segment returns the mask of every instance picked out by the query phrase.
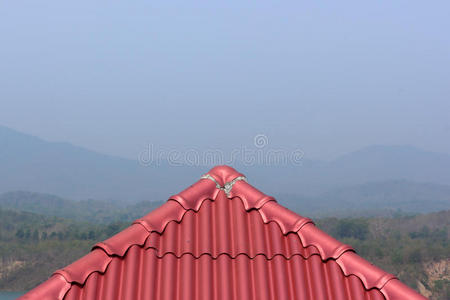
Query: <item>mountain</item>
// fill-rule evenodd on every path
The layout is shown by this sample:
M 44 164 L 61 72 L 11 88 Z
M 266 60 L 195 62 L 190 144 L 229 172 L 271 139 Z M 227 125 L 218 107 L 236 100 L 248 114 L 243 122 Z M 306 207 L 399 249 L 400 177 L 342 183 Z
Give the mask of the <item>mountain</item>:
M 0 193 L 20 190 L 59 195 L 64 198 L 77 200 L 90 199 L 113 201 L 124 204 L 142 201 L 164 201 L 171 195 L 183 190 L 195 178 L 208 171 L 211 165 L 190 166 L 186 165 L 175 166 L 163 161 L 157 166 L 144 166 L 136 160 L 125 159 L 99 153 L 67 143 L 51 142 L 4 127 L 0 126 Z M 316 161 L 303 159 L 300 165 L 291 164 L 277 165 L 263 164 L 249 165 L 241 161 L 235 161 L 232 165 L 245 174 L 253 185 L 276 197 L 283 194 L 302 195 L 310 197 L 320 195 L 330 190 L 369 182 L 395 180 L 441 184 L 448 184 L 450 180 L 450 155 L 430 152 L 407 146 L 370 146 L 340 157 L 332 161 Z
M 385 180 L 387 181 L 371 182 L 331 189 L 317 195 L 311 196 L 285 195 L 280 198 L 282 203 L 301 214 L 314 217 L 333 216 L 349 217 L 362 216 L 383 216 L 403 214 L 411 215 L 412 214 L 433 212 L 450 209 L 450 186 L 431 183 L 420 183 L 403 180 Z
M 313 161 L 305 159 L 301 165 L 275 166 L 244 166 L 237 168 L 248 176 L 249 180 L 259 186 L 264 187 L 264 191 L 276 196 L 282 193 L 310 196 L 318 195 L 332 189 L 371 182 L 395 180 L 403 180 L 415 182 L 426 182 L 446 185 L 450 184 L 450 155 L 426 151 L 410 146 L 399 146 L 378 145 L 367 147 L 341 156 L 331 161 Z
M 316 195 L 281 194 L 276 200 L 302 215 L 315 218 L 320 217 L 338 216 L 343 217 L 368 216 L 386 216 L 409 215 L 450 209 L 450 186 L 428 183 L 419 183 L 402 180 L 387 180 L 389 181 L 373 182 L 331 189 Z M 142 201 L 126 205 L 117 203 L 97 200 L 81 200 L 77 201 L 65 199 L 54 195 L 22 191 L 17 191 L 0 194 L 0 209 L 12 210 L 70 219 L 75 221 L 102 224 L 113 222 L 130 222 L 146 214 L 162 204 L 162 201 Z
M 66 143 L 48 142 L 33 136 L 27 135 L 5 127 L 0 126 L 0 192 L 23 190 L 54 194 L 73 199 L 86 199 L 90 198 L 106 200 L 111 199 L 123 202 L 142 200 L 166 200 L 167 196 L 183 188 L 186 180 L 177 181 L 184 176 L 171 176 L 180 172 L 189 175 L 189 168 L 163 166 L 158 168 L 141 166 L 137 161 L 102 154 Z M 199 175 L 196 171 L 194 177 Z
M 385 146 L 377 145 L 368 147 L 342 156 L 326 165 L 324 171 L 332 178 L 334 182 L 341 184 L 348 184 L 361 183 L 369 181 L 375 181 L 397 179 L 402 179 L 419 182 L 431 182 L 443 184 L 450 184 L 450 155 L 425 151 L 411 146 Z
M 88 222 L 97 224 L 115 222 L 130 222 L 146 214 L 162 204 L 160 201 L 142 201 L 137 203 L 124 206 L 117 203 L 97 200 L 85 200 L 75 201 L 62 198 L 54 195 L 23 191 L 17 191 L 0 194 L 0 209 L 17 211 L 18 212 L 27 212 L 47 216 L 51 216 L 73 220 L 79 222 Z

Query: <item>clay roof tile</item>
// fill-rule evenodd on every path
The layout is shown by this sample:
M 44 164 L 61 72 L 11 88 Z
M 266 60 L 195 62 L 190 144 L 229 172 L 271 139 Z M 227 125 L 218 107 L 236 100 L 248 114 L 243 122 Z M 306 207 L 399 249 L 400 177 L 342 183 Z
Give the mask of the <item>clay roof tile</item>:
M 246 182 L 246 177 L 229 166 L 219 166 L 212 169 L 197 182 L 185 190 L 171 197 L 165 204 L 134 222 L 130 227 L 108 239 L 93 246 L 92 252 L 70 265 L 55 272 L 51 278 L 19 299 L 157 299 L 163 300 L 176 299 L 267 299 L 336 299 L 340 300 L 365 299 L 376 300 L 425 299 L 390 274 L 374 266 L 357 255 L 351 247 L 338 241 L 316 227 L 312 221 L 293 212 L 277 203 L 274 198 L 266 195 Z

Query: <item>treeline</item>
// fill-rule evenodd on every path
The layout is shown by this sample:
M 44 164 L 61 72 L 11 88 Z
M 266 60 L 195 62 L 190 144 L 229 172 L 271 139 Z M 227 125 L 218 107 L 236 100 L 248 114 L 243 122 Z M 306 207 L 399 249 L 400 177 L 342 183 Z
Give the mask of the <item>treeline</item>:
M 123 222 L 119 221 L 108 224 L 95 224 L 84 222 L 77 222 L 60 218 L 52 217 L 48 217 L 31 213 L 5 210 L 0 209 L 0 241 L 9 242 L 19 241 L 22 242 L 36 242 L 48 240 L 94 240 L 105 239 L 113 235 L 128 226 L 130 222 Z
M 97 224 L 108 224 L 114 222 L 124 222 L 131 221 L 140 217 L 151 211 L 163 203 L 160 201 L 142 201 L 134 204 L 124 205 L 118 202 L 94 200 L 92 199 L 78 201 L 68 200 L 54 195 L 37 193 L 24 191 L 16 191 L 0 194 L 0 209 L 17 211 L 18 212 L 29 212 L 46 216 L 55 216 L 66 219 L 74 220 L 78 222 L 87 222 Z
M 102 226 L 98 226 L 94 228 L 81 230 L 76 227 L 71 227 L 70 229 L 62 231 L 51 231 L 51 233 L 44 231 L 41 232 L 36 229 L 35 228 L 33 232 L 30 228 L 26 229 L 20 228 L 15 232 L 15 237 L 21 241 L 26 242 L 36 242 L 50 240 L 97 240 L 104 239 L 115 234 L 125 227 L 129 223 L 116 222 L 108 225 Z

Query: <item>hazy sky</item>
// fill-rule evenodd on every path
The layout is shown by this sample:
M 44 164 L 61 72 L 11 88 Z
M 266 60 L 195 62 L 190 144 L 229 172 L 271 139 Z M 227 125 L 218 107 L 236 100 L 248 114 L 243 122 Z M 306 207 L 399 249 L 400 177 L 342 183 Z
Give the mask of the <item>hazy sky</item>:
M 450 153 L 450 1 L 398 1 L 337 1 L 333 3 L 313 1 L 230 1 L 220 4 L 215 1 L 158 1 L 116 1 L 0 1 L 0 124 L 51 140 L 66 141 L 102 152 L 133 158 L 150 142 L 161 147 L 216 147 L 226 150 L 243 145 L 251 145 L 256 134 L 266 134 L 272 147 L 301 148 L 308 157 L 325 159 L 372 144 L 409 144 L 433 151 Z

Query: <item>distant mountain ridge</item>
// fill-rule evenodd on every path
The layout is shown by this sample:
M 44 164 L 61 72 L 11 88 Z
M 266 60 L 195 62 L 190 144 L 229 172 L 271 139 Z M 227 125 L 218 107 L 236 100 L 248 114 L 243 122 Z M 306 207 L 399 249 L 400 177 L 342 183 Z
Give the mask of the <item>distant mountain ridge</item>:
M 86 199 L 91 198 L 105 200 L 129 201 L 148 200 L 160 201 L 172 193 L 172 188 L 177 188 L 177 177 L 167 180 L 170 174 L 167 167 L 159 168 L 141 166 L 137 161 L 102 154 L 66 143 L 48 142 L 33 136 L 28 135 L 0 126 L 0 192 L 23 190 L 54 194 L 73 199 Z M 179 183 L 179 188 L 183 186 Z
M 432 183 L 444 185 L 450 185 L 450 155 L 425 151 L 411 146 L 384 146 L 376 145 L 366 147 L 339 157 L 331 161 L 313 161 L 307 160 L 300 166 L 268 166 L 244 167 L 239 169 L 251 179 L 255 178 L 250 182 L 258 182 L 258 186 L 263 187 L 264 192 L 276 195 L 287 193 L 314 196 L 337 188 L 363 184 L 369 182 L 400 180 L 422 183 Z
M 125 222 L 129 222 L 143 216 L 162 204 L 160 201 L 144 201 L 125 206 L 110 202 L 95 200 L 85 200 L 77 201 L 65 199 L 54 195 L 23 191 L 17 191 L 0 194 L 0 209 L 32 213 L 47 216 L 51 216 L 74 220 L 78 222 L 103 223 L 109 223 L 118 221 Z
M 372 182 L 359 185 L 336 188 L 315 196 L 295 195 L 281 195 L 277 199 L 281 204 L 287 206 L 301 215 L 314 218 L 336 216 L 341 217 L 414 215 L 420 213 L 427 213 L 450 209 L 450 186 L 427 183 L 418 183 L 401 180 L 391 180 L 393 181 Z M 148 213 L 162 204 L 162 202 L 144 201 L 133 204 L 123 205 L 111 202 L 92 200 L 85 200 L 77 201 L 65 199 L 54 195 L 22 191 L 0 193 L 0 209 L 26 212 L 48 216 L 53 216 L 73 220 L 79 222 L 101 223 L 105 224 L 118 221 L 123 222 L 130 222 Z
M 399 179 L 422 182 L 431 182 L 443 184 L 450 184 L 450 155 L 441 153 L 430 152 L 411 146 L 388 146 L 374 145 L 350 153 L 342 156 L 328 164 L 325 169 L 335 176 L 336 181 L 345 174 L 350 175 L 341 182 L 352 183 L 357 180 L 361 182 L 368 181 L 377 181 Z
M 280 198 L 280 202 L 301 214 L 316 217 L 338 216 L 343 217 L 370 216 L 390 216 L 408 214 L 427 213 L 450 209 L 450 186 L 431 183 L 420 183 L 402 180 L 387 180 L 342 187 L 328 190 L 318 195 L 310 196 L 305 196 L 285 195 Z
M 143 167 L 136 161 L 112 156 L 99 153 L 66 143 L 49 142 L 8 128 L 0 126 L 0 193 L 21 190 L 59 195 L 64 198 L 80 200 L 85 199 L 112 200 L 125 203 L 147 200 L 154 201 L 164 201 L 171 195 L 179 192 L 194 182 L 212 166 L 172 166 L 163 162 L 158 166 Z M 260 165 L 249 166 L 241 162 L 235 162 L 234 166 L 248 177 L 249 182 L 266 193 L 276 196 L 283 194 L 290 194 L 314 196 L 342 187 L 377 181 L 398 180 L 444 184 L 450 184 L 450 155 L 425 151 L 409 146 L 371 146 L 342 156 L 330 162 L 316 161 L 304 159 L 302 165 L 282 165 L 278 166 Z

